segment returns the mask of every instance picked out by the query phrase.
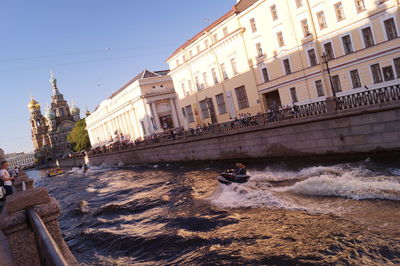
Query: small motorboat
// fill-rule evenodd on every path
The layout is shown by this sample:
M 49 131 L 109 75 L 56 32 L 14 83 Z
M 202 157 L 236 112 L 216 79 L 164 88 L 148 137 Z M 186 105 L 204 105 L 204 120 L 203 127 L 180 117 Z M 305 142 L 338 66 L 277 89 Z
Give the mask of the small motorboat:
M 54 169 L 50 169 L 47 171 L 47 175 L 48 177 L 52 177 L 58 175 L 64 174 L 64 170 L 60 168 L 56 168 Z
M 249 175 L 239 174 L 237 174 L 232 171 L 229 171 L 221 173 L 221 175 L 217 177 L 217 180 L 221 183 L 227 185 L 229 185 L 233 183 L 243 183 L 247 182 L 250 177 Z

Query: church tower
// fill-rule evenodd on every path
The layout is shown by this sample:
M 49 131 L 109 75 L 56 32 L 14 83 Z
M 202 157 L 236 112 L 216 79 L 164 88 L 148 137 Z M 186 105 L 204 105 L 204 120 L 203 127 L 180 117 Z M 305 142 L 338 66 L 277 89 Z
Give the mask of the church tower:
M 57 123 L 58 122 L 65 119 L 73 119 L 71 115 L 67 101 L 64 100 L 64 96 L 60 92 L 57 86 L 57 81 L 52 72 L 50 82 L 52 86 L 52 94 L 51 98 L 52 100 L 51 105 L 51 109 L 54 113 L 56 116 Z
M 33 143 L 36 150 L 38 150 L 42 148 L 47 142 L 48 144 L 47 131 L 47 127 L 45 119 L 41 113 L 40 106 L 40 104 L 32 97 L 31 96 L 31 100 L 28 105 L 28 108 L 30 112 L 31 134 Z

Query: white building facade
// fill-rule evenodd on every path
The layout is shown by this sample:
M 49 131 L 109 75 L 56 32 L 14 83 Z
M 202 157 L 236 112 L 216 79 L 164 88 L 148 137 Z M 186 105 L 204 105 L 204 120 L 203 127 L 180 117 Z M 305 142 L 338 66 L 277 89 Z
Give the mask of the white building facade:
M 10 169 L 12 169 L 16 167 L 21 168 L 30 167 L 34 166 L 35 162 L 35 157 L 34 153 L 25 153 L 21 152 L 23 153 L 18 153 L 8 154 L 6 155 L 6 159 L 9 164 Z
M 178 115 L 175 92 L 171 78 L 167 75 L 169 71 L 151 71 L 145 70 L 138 75 L 100 104 L 94 112 L 86 118 L 87 128 L 92 147 L 104 145 L 117 140 L 124 141 L 139 139 L 168 130 L 172 130 L 180 127 L 181 123 Z

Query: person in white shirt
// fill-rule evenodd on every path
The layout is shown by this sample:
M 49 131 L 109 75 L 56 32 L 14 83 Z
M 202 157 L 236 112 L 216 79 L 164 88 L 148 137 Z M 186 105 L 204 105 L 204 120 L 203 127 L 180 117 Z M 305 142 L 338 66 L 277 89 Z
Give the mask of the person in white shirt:
M 6 196 L 13 194 L 12 181 L 13 180 L 17 179 L 15 178 L 10 176 L 7 170 L 9 166 L 7 161 L 3 161 L 2 163 L 1 161 L 0 178 L 3 181 L 4 185 L 3 184 L 5 191 L 6 189 Z

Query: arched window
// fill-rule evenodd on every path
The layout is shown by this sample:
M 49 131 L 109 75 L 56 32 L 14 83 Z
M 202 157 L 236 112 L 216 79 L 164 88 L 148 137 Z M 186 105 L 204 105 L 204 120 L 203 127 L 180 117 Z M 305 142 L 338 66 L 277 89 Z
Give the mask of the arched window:
M 59 109 L 60 116 L 64 116 L 65 114 L 64 109 L 62 108 Z

